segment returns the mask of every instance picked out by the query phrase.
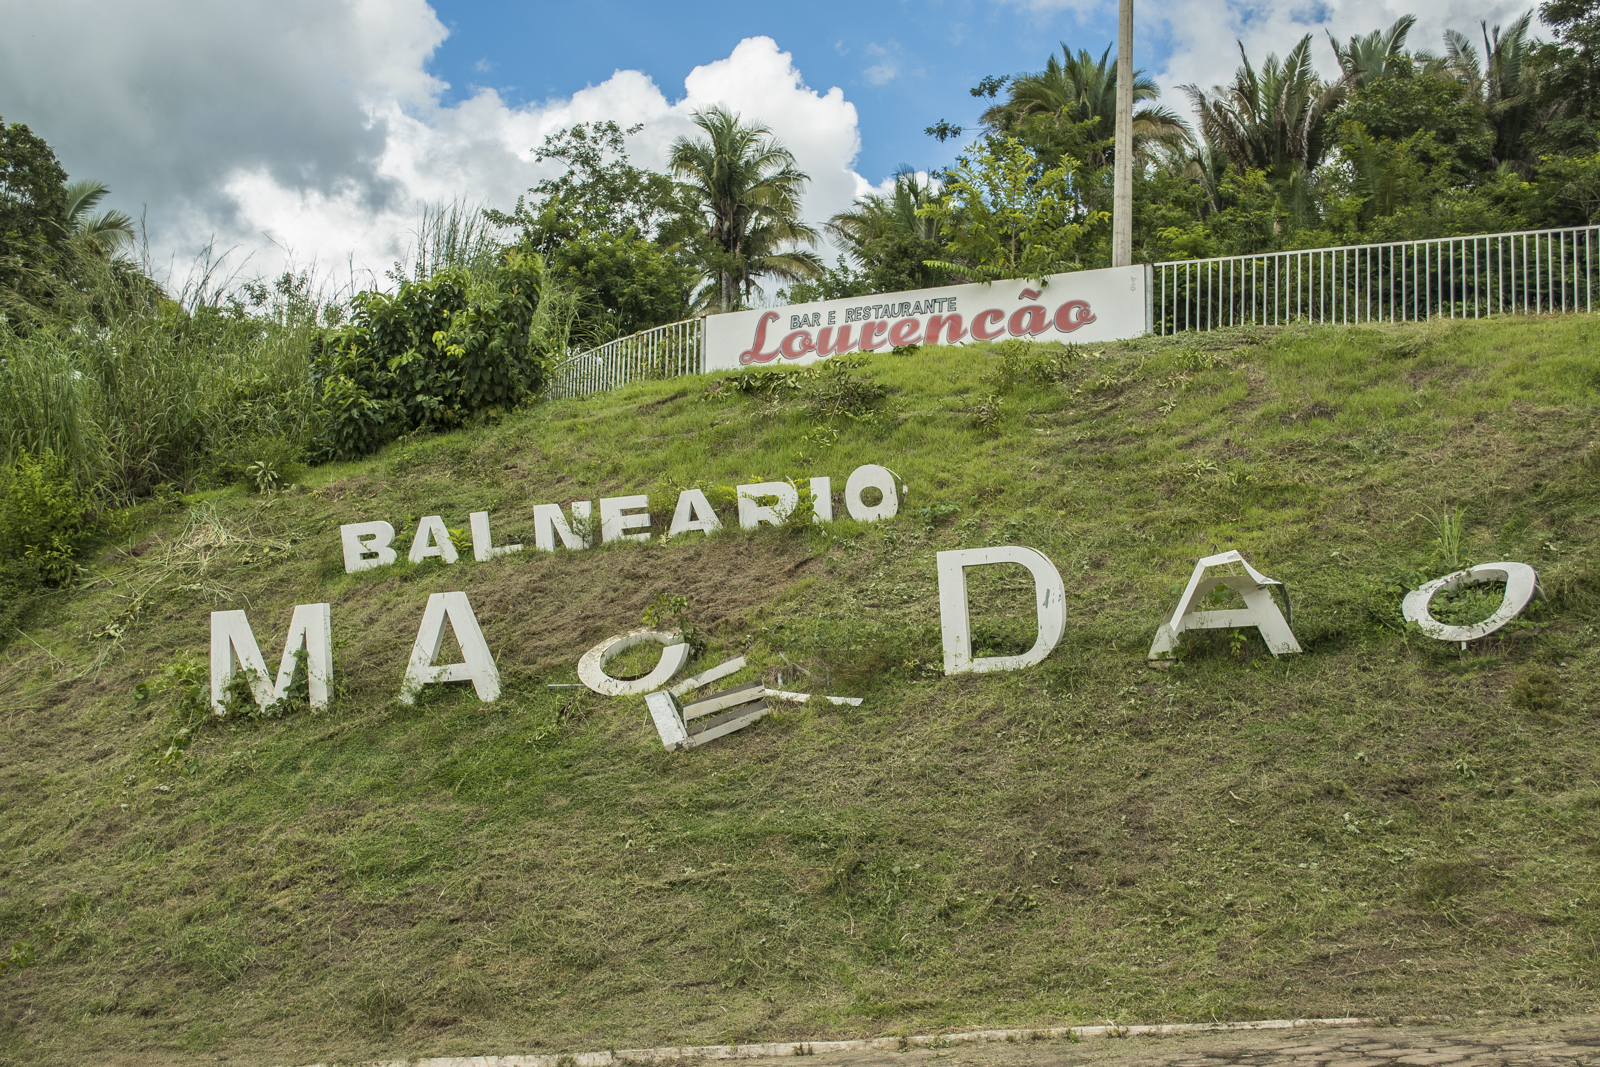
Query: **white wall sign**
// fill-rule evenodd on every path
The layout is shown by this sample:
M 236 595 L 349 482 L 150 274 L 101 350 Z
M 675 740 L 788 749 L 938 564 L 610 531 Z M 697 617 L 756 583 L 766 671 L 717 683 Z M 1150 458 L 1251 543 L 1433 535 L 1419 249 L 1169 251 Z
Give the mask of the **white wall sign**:
M 1494 632 L 1522 612 L 1538 590 L 1537 575 L 1533 568 L 1523 563 L 1502 561 L 1474 566 L 1428 583 L 1406 595 L 1402 603 L 1402 615 L 1409 621 L 1417 623 L 1427 636 L 1443 641 L 1459 643 L 1464 650 L 1466 643 Z M 1441 623 L 1430 614 L 1429 605 L 1435 594 L 1468 585 L 1492 581 L 1505 581 L 1505 590 L 1501 605 L 1489 618 L 1468 626 L 1455 626 Z
M 1160 626 L 1148 655 L 1149 660 L 1165 659 L 1175 650 L 1183 631 L 1193 629 L 1234 628 L 1256 627 L 1274 657 L 1287 653 L 1300 653 L 1302 649 L 1269 591 L 1270 586 L 1282 584 L 1258 572 L 1235 550 L 1200 559 L 1172 617 Z M 1196 609 L 1202 598 L 1219 588 L 1229 588 L 1240 594 L 1247 606 L 1243 609 L 1202 611 Z M 1231 574 L 1207 577 L 1209 568 L 1235 565 L 1241 565 L 1247 573 L 1243 576 Z
M 592 501 L 572 502 L 569 517 L 559 504 L 535 504 L 533 519 L 535 548 L 553 553 L 558 545 L 571 552 L 587 549 L 597 541 L 607 543 L 624 540 L 648 541 L 653 533 L 648 494 L 637 494 L 598 500 L 599 519 L 596 524 Z M 892 471 L 875 463 L 858 467 L 849 477 L 844 495 L 847 513 L 855 520 L 872 522 L 894 517 L 907 488 Z M 395 564 L 399 555 L 392 545 L 396 532 L 390 523 L 380 520 L 341 525 L 340 535 L 346 574 Z M 740 528 L 783 524 L 799 502 L 799 491 L 793 481 L 744 484 L 735 487 Z M 684 489 L 679 495 L 666 536 L 672 537 L 691 532 L 711 533 L 722 528 L 723 522 L 700 489 Z M 441 515 L 421 517 L 407 555 L 412 564 L 435 558 L 448 565 L 457 563 L 460 556 Z M 474 560 L 481 562 L 524 550 L 523 544 L 493 545 L 489 512 L 480 511 L 469 514 Z M 810 477 L 814 522 L 832 522 L 831 477 Z M 868 506 L 862 496 L 871 489 L 881 494 L 877 502 Z
M 1017 279 L 829 301 L 708 316 L 705 321 L 707 370 L 725 370 L 756 366 L 804 364 L 853 351 L 872 351 L 914 344 L 958 344 L 1014 338 L 1030 340 L 1067 340 L 1097 343 L 1136 337 L 1147 333 L 1150 314 L 1149 267 L 1142 265 L 1051 275 L 1045 281 Z

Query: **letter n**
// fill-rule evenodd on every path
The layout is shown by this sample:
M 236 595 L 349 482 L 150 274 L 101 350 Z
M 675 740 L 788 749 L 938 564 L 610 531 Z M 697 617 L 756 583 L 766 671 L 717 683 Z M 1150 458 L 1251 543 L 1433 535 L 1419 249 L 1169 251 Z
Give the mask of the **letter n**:
M 571 506 L 573 521 L 569 524 L 560 506 L 556 504 L 537 504 L 534 509 L 535 542 L 538 550 L 554 552 L 558 535 L 564 548 L 571 550 L 588 549 L 592 530 L 592 503 L 588 501 L 576 501 Z

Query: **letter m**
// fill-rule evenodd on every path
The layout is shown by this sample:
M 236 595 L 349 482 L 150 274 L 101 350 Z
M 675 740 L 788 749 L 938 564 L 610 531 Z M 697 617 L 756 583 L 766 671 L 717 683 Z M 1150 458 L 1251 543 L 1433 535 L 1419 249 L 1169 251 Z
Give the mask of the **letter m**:
M 210 677 L 212 709 L 218 716 L 226 712 L 223 700 L 234 674 L 241 670 L 248 672 L 252 695 L 261 709 L 286 697 L 293 677 L 297 654 L 303 649 L 306 653 L 306 670 L 310 704 L 315 708 L 327 707 L 332 680 L 331 609 L 328 603 L 295 606 L 283 655 L 275 681 L 269 680 L 265 663 L 245 612 L 238 610 L 213 612 L 211 616 Z

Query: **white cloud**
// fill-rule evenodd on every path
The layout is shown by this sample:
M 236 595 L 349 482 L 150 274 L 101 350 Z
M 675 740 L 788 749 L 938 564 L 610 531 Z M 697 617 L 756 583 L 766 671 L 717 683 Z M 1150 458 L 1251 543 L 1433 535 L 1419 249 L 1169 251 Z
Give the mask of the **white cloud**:
M 70 174 L 107 181 L 119 208 L 145 206 L 156 260 L 183 265 L 210 237 L 253 258 L 248 273 L 280 270 L 287 249 L 296 263 L 342 275 L 350 264 L 366 279 L 404 257 L 423 204 L 445 198 L 503 206 L 552 170 L 531 155 L 546 135 L 576 122 L 606 119 L 645 127 L 629 144 L 637 163 L 662 168 L 674 138 L 694 134 L 692 112 L 719 104 L 771 126 L 812 178 L 805 204 L 806 218 L 817 223 L 845 207 L 867 183 L 852 168 L 860 147 L 857 112 L 838 87 L 816 93 L 771 37 L 745 38 L 729 55 L 689 70 L 676 101 L 639 71 L 624 71 L 562 99 L 514 107 L 486 88 L 451 106 L 441 102 L 446 86 L 427 73 L 426 64 L 447 33 L 425 0 L 286 0 L 275 6 L 194 4 L 193 0 L 151 0 L 136 6 L 96 0 L 42 4 L 0 0 L 8 31 L 0 37 L 0 93 L 6 121 L 26 121 L 56 148 Z M 73 40 L 73 48 L 45 48 L 43 42 Z
M 894 80 L 900 73 L 899 63 L 894 53 L 889 49 L 874 43 L 868 45 L 866 50 L 877 62 L 863 71 L 863 76 L 870 85 L 882 85 Z

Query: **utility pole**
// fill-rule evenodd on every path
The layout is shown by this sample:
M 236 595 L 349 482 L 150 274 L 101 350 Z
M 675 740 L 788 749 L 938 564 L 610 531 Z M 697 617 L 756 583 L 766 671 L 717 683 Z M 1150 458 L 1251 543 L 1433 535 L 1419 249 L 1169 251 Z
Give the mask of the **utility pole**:
M 1130 266 L 1132 261 L 1132 115 L 1134 74 L 1132 56 L 1133 0 L 1119 0 L 1119 21 L 1114 158 L 1114 181 L 1112 255 L 1112 267 Z

